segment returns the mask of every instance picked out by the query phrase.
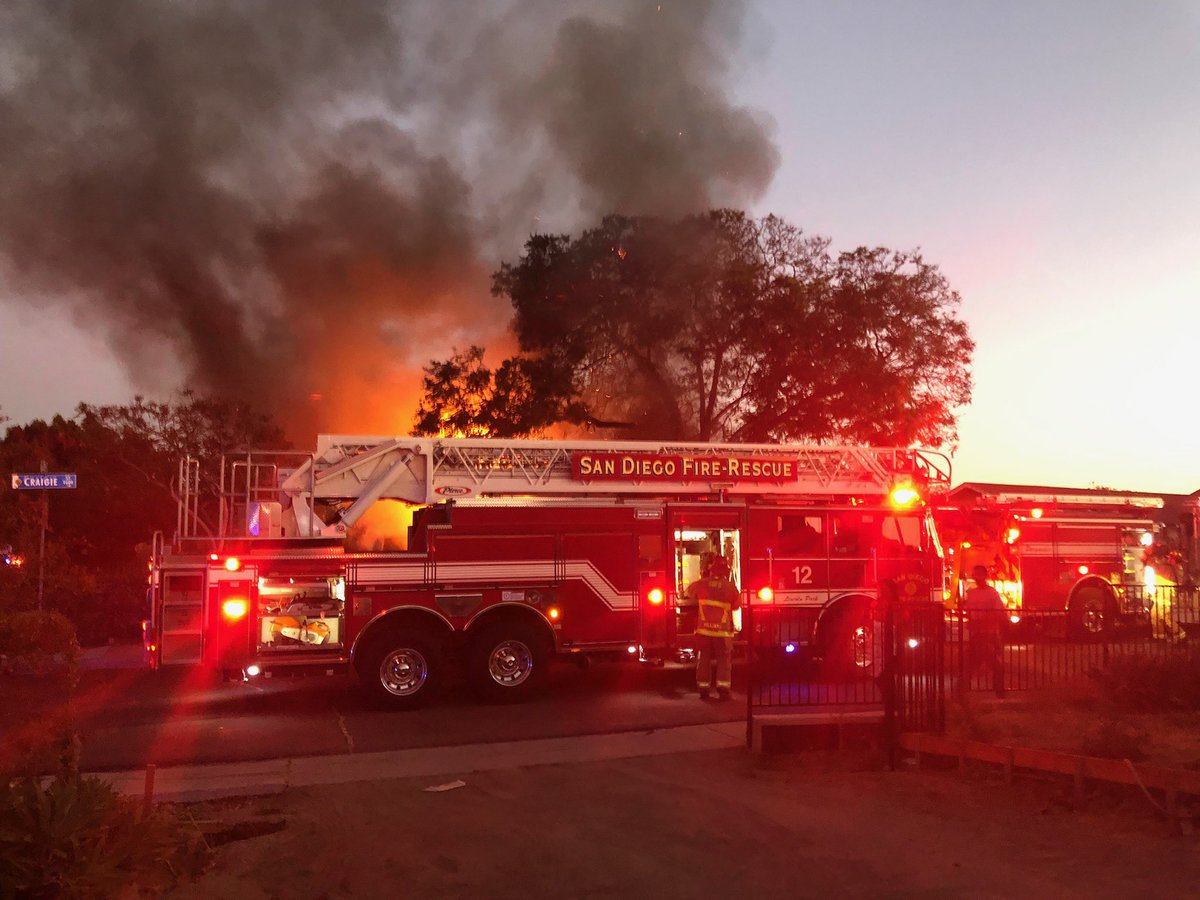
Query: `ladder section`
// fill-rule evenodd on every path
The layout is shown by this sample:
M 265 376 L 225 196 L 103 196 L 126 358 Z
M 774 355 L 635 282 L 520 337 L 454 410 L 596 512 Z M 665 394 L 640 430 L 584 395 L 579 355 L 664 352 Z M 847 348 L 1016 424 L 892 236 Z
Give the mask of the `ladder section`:
M 375 499 L 395 499 L 417 504 L 486 496 L 688 495 L 720 492 L 795 495 L 820 494 L 878 494 L 888 492 L 900 478 L 912 478 L 927 489 L 944 490 L 950 483 L 950 462 L 943 454 L 928 450 L 850 446 L 680 443 L 664 442 L 593 442 L 345 436 L 321 435 L 312 462 L 295 470 L 283 482 L 283 492 L 294 508 L 311 508 L 311 500 L 351 500 L 351 506 L 340 516 L 343 524 L 352 524 Z

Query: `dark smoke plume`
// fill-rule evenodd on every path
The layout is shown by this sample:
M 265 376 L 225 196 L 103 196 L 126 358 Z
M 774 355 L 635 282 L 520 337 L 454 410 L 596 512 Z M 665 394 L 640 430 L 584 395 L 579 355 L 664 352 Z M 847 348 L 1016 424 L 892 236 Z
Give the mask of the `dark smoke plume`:
M 139 386 L 159 396 L 181 381 L 204 391 L 250 400 L 275 412 L 293 430 L 408 430 L 422 363 L 470 342 L 503 343 L 509 312 L 488 294 L 488 274 L 533 231 L 572 230 L 609 211 L 672 215 L 719 205 L 743 205 L 762 195 L 778 162 L 766 117 L 733 104 L 722 87 L 741 35 L 743 4 L 717 0 L 612 4 L 558 2 L 408 3 L 371 0 L 45 1 L 6 5 L 0 13 L 0 294 L 4 302 L 66 305 L 80 322 L 104 334 Z

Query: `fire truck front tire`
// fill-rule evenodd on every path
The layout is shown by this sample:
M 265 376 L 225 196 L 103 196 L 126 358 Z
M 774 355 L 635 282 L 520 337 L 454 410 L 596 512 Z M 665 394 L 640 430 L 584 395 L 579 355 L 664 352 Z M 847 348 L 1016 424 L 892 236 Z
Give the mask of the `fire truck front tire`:
M 1101 640 L 1112 634 L 1118 615 L 1117 603 L 1110 591 L 1098 585 L 1086 584 L 1077 588 L 1071 597 L 1068 608 L 1068 620 L 1072 636 L 1077 640 Z
M 446 668 L 445 656 L 441 642 L 426 630 L 390 631 L 373 639 L 359 659 L 356 667 L 359 679 L 369 695 L 382 705 L 396 709 L 415 708 L 422 705 L 434 696 L 440 687 Z
M 548 639 L 531 624 L 518 622 L 507 622 L 487 626 L 470 641 L 467 663 L 467 676 L 473 690 L 483 699 L 490 702 L 520 702 L 538 693 L 545 684 L 549 654 Z

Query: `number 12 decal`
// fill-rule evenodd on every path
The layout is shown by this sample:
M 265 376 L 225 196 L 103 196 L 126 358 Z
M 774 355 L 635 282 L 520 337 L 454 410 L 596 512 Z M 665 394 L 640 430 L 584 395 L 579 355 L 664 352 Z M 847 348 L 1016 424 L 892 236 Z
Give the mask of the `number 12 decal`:
M 811 566 L 797 566 L 792 569 L 796 585 L 804 585 L 812 583 L 812 576 L 813 570 Z

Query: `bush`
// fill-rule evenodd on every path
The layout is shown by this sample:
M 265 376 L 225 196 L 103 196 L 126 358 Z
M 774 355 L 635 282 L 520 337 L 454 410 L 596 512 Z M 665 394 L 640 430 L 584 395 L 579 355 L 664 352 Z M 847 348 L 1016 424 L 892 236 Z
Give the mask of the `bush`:
M 1182 655 L 1152 656 L 1139 654 L 1115 659 L 1097 676 L 1101 685 L 1116 706 L 1129 711 L 1148 712 L 1171 710 L 1200 710 L 1200 655 L 1192 654 Z
M 77 676 L 79 647 L 74 626 L 66 617 L 57 612 L 37 611 L 22 611 L 0 616 L 0 672 L 40 675 L 55 673 L 64 675 L 72 684 Z
M 111 897 L 134 885 L 140 888 L 165 888 L 181 876 L 198 874 L 205 858 L 203 839 L 194 828 L 187 829 L 169 812 L 160 810 L 143 817 L 140 804 L 117 794 L 109 784 L 97 778 L 68 773 L 48 780 L 21 778 L 0 787 L 0 897 L 58 898 Z

